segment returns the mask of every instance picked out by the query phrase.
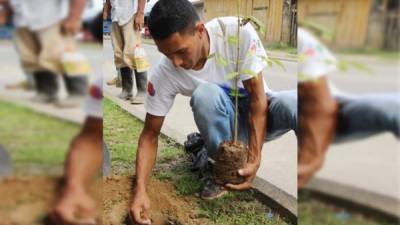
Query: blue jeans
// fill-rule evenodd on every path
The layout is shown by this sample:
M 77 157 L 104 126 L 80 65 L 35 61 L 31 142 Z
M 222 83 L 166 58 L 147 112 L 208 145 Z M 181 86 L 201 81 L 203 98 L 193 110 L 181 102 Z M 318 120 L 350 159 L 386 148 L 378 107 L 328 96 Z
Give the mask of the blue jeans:
M 369 137 L 373 135 L 385 132 L 391 132 L 398 138 L 400 138 L 400 97 L 399 93 L 389 93 L 385 94 L 370 94 L 366 95 L 344 96 L 339 95 L 335 97 L 339 105 L 338 126 L 335 138 L 333 142 L 336 143 L 341 143 Z
M 207 83 L 199 86 L 193 93 L 190 103 L 194 115 L 194 119 L 199 130 L 205 141 L 209 158 L 215 158 L 219 145 L 223 140 L 232 140 L 234 115 L 234 101 L 222 88 L 215 84 Z M 297 90 L 279 92 L 272 94 L 267 94 L 268 104 L 267 127 L 265 141 L 269 141 L 279 137 L 288 131 L 293 130 L 297 133 Z M 249 97 L 241 97 L 238 106 L 238 139 L 244 143 L 248 144 L 248 135 Z

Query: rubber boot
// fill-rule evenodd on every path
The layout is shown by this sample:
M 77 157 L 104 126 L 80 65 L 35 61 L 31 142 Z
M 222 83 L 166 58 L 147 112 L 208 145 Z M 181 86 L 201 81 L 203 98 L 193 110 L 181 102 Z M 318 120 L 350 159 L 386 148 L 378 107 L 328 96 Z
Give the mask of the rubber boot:
M 147 72 L 137 72 L 135 69 L 135 74 L 136 82 L 137 92 L 136 96 L 132 99 L 131 103 L 134 104 L 143 104 L 147 88 Z
M 63 77 L 66 88 L 68 94 L 67 98 L 63 99 L 60 99 L 60 100 L 56 102 L 56 106 L 63 108 L 78 107 L 81 105 L 88 92 L 88 78 L 86 75 L 78 76 L 70 76 L 64 75 Z
M 124 68 L 120 68 L 121 79 L 122 91 L 119 95 L 118 97 L 122 99 L 127 100 L 131 99 L 133 95 L 132 93 L 133 85 L 133 81 L 132 70 L 128 67 L 122 67 Z
M 57 101 L 57 95 L 59 87 L 58 80 L 57 81 L 58 78 L 56 74 L 49 71 L 39 71 L 33 73 L 33 77 L 37 94 L 33 99 L 33 101 L 44 103 L 48 103 Z

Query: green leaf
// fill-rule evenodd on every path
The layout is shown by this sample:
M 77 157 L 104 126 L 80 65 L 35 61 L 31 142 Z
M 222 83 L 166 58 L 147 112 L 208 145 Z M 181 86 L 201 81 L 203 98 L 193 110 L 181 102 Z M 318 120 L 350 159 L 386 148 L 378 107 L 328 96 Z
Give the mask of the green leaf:
M 239 40 L 237 36 L 229 36 L 227 40 L 229 44 L 236 45 L 238 44 Z
M 271 59 L 272 62 L 280 67 L 285 71 L 286 71 L 286 69 L 282 62 L 280 60 L 276 59 Z
M 363 64 L 358 62 L 349 62 L 349 65 L 355 68 L 356 69 L 363 71 L 370 75 L 374 75 L 375 74 L 374 71 Z
M 241 95 L 239 89 L 231 89 L 229 95 L 235 97 L 235 96 L 239 96 L 240 98 Z
M 235 71 L 236 72 L 227 73 L 229 74 L 225 75 L 224 79 L 226 80 L 230 80 L 235 78 L 235 77 L 239 75 L 239 73 Z
M 251 16 L 248 16 L 244 17 L 242 22 L 241 24 L 242 26 L 248 23 L 249 22 L 251 22 L 255 29 L 256 30 L 262 34 L 265 38 L 266 32 L 266 27 L 263 22 L 256 18 L 257 17 Z
M 215 58 L 217 63 L 218 64 L 225 67 L 226 66 L 229 64 L 227 60 L 222 56 L 218 54 L 215 54 Z
M 207 59 L 211 59 L 211 58 L 215 57 L 215 53 L 210 54 L 207 58 Z
M 337 67 L 340 71 L 344 72 L 348 70 L 348 68 L 349 68 L 347 63 L 342 61 L 340 61 L 337 63 Z
M 259 57 L 265 61 L 268 65 L 270 67 L 271 67 L 275 64 L 282 68 L 285 72 L 286 70 L 286 69 L 282 62 L 281 61 L 277 59 L 273 59 L 263 56 L 257 56 Z
M 313 34 L 319 37 L 324 39 L 329 42 L 332 42 L 334 38 L 334 33 L 330 30 L 328 29 L 324 26 L 318 23 L 313 22 L 309 21 L 300 21 L 297 23 L 301 26 L 308 28 L 308 30 L 312 31 Z
M 254 71 L 247 69 L 241 69 L 240 72 L 240 74 L 248 75 L 252 76 L 257 77 L 257 75 Z

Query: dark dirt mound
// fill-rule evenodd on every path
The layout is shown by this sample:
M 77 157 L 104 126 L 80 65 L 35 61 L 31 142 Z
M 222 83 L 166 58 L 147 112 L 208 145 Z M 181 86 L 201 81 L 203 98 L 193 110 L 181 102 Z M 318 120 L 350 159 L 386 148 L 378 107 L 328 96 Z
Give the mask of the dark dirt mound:
M 228 183 L 237 184 L 244 182 L 244 178 L 238 174 L 238 170 L 244 167 L 247 161 L 248 154 L 248 150 L 246 146 L 241 143 L 237 142 L 228 141 L 224 141 L 224 142 L 220 144 L 217 157 L 216 158 L 214 168 L 214 174 L 215 182 L 219 184 L 224 184 Z

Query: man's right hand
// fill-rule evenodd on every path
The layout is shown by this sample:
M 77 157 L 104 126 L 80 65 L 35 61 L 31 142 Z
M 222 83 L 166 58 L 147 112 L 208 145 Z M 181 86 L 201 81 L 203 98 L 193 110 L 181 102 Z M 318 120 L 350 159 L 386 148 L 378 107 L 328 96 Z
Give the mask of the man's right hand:
M 5 25 L 8 19 L 9 15 L 10 12 L 7 4 L 6 3 L 8 2 L 3 2 L 0 0 L 0 26 L 1 26 Z
M 130 211 L 130 217 L 132 221 L 132 222 L 143 225 L 149 225 L 151 224 L 150 215 L 150 200 L 148 195 L 146 191 L 144 190 L 139 190 L 137 189 L 134 196 L 132 205 Z
M 95 202 L 87 193 L 83 188 L 70 188 L 66 187 L 63 194 L 56 204 L 51 214 L 53 221 L 58 224 L 65 224 L 88 225 L 92 225 L 96 224 L 95 213 Z

